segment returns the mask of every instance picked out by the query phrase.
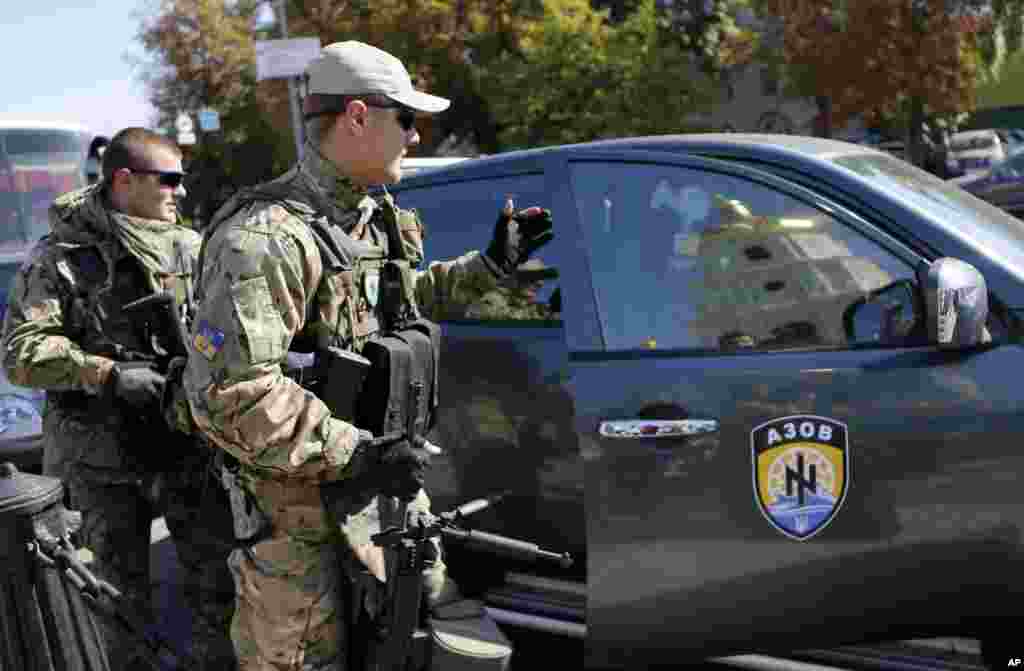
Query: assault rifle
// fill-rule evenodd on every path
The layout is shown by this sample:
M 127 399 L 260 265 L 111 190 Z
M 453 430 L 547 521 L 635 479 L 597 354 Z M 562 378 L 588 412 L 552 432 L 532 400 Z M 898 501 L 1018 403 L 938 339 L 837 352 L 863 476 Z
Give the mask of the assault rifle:
M 348 633 L 349 667 L 353 671 L 423 671 L 430 668 L 430 639 L 421 610 L 423 595 L 422 575 L 428 564 L 431 539 L 438 537 L 485 551 L 530 561 L 550 561 L 566 569 L 574 562 L 568 553 L 558 553 L 542 549 L 536 544 L 495 534 L 464 528 L 460 525 L 466 517 L 488 507 L 502 498 L 498 496 L 470 501 L 450 511 L 434 515 L 405 515 L 401 527 L 388 527 L 370 537 L 373 543 L 392 552 L 395 561 L 388 561 L 387 595 L 376 617 L 370 622 L 361 608 L 362 596 L 357 585 L 346 600 L 351 606 Z M 345 483 L 332 483 L 321 486 L 325 502 L 329 504 L 332 489 L 343 490 Z M 405 439 L 405 433 L 397 433 L 393 436 L 380 436 L 378 445 L 391 441 Z M 417 435 L 412 444 L 425 447 L 431 445 Z

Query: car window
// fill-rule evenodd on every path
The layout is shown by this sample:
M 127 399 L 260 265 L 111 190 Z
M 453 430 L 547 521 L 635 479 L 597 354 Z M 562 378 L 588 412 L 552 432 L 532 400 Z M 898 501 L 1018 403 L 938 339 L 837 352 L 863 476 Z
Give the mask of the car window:
M 571 178 L 591 259 L 594 286 L 607 349 L 695 349 L 716 351 L 866 344 L 879 341 L 879 332 L 861 327 L 853 337 L 848 329 L 849 309 L 871 292 L 902 281 L 913 282 L 912 266 L 825 212 L 773 188 L 743 178 L 662 164 L 583 161 L 571 164 Z M 894 306 L 905 333 L 921 312 L 915 305 Z
M 981 133 L 983 134 L 955 135 L 951 140 L 950 146 L 953 151 L 968 151 L 994 148 L 996 141 L 996 135 L 989 133 Z
M 1005 177 L 1018 177 L 1024 175 L 1024 151 L 1013 155 L 1004 161 L 992 171 L 1000 176 Z
M 551 199 L 541 174 L 508 177 L 467 180 L 402 190 L 395 198 L 401 207 L 417 209 L 426 228 L 424 268 L 428 262 L 454 259 L 473 249 L 484 251 L 490 241 L 498 214 L 509 197 L 517 209 L 535 205 L 551 209 Z M 558 270 L 561 265 L 555 257 L 555 245 L 549 244 L 534 253 L 531 259 L 521 266 L 515 277 L 510 277 L 469 305 L 450 305 L 443 321 L 469 321 L 492 325 L 514 323 L 544 326 L 560 325 L 561 309 L 561 293 L 558 289 Z

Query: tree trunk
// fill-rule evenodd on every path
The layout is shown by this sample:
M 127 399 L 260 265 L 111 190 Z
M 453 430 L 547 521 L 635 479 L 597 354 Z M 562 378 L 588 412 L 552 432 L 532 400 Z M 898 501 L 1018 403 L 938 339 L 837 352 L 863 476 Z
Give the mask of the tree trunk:
M 920 96 L 914 95 L 910 97 L 910 104 L 907 128 L 908 137 L 905 144 L 907 160 L 917 166 L 923 166 L 926 158 L 924 154 L 925 148 L 922 138 L 923 126 L 925 120 L 924 101 Z
M 821 121 L 821 137 L 830 138 L 833 136 L 832 120 L 832 101 L 830 97 L 825 95 L 816 96 L 816 103 L 818 108 Z

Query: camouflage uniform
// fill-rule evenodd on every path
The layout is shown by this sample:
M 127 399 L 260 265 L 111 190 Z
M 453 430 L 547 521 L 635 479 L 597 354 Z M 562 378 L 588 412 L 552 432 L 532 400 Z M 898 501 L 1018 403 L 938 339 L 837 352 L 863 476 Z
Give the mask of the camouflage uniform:
M 121 312 L 123 304 L 158 291 L 170 290 L 183 301 L 200 241 L 197 233 L 170 223 L 131 217 L 109 208 L 101 183 L 60 196 L 50 209 L 51 234 L 39 241 L 11 287 L 3 334 L 5 372 L 15 384 L 47 390 L 43 424 L 45 473 L 63 479 L 72 507 L 82 512 L 81 542 L 93 553 L 93 570 L 119 588 L 143 617 L 152 620 L 149 558 L 151 519 L 163 513 L 186 572 L 186 596 L 199 617 L 193 617 L 195 653 L 221 668 L 234 662 L 226 628 L 233 608 L 233 588 L 225 560 L 233 545 L 232 524 L 225 493 L 218 487 L 203 492 L 209 452 L 192 438 L 168 429 L 156 407 L 151 412 L 123 406 L 104 388 L 116 361 L 154 354 L 148 329 L 137 316 Z M 113 668 L 120 668 L 132 657 L 132 645 L 114 625 L 107 632 Z
M 245 671 L 344 667 L 344 656 L 339 649 L 339 611 L 337 605 L 338 560 L 343 561 L 349 578 L 365 564 L 381 579 L 379 551 L 368 538 L 378 526 L 377 505 L 353 494 L 348 511 L 334 521 L 322 510 L 318 483 L 350 477 L 371 465 L 369 456 L 353 448 L 353 427 L 330 413 L 321 399 L 281 373 L 289 349 L 302 340 L 320 348 L 331 345 L 358 351 L 377 326 L 377 315 L 369 289 L 351 272 L 326 267 L 308 222 L 311 211 L 326 217 L 327 226 L 337 227 L 379 252 L 385 238 L 379 223 L 385 209 L 394 206 L 388 195 L 378 203 L 344 177 L 308 142 L 303 161 L 269 186 L 287 191 L 288 202 L 230 200 L 218 213 L 205 245 L 198 293 L 202 296 L 193 329 L 193 351 L 183 380 L 195 422 L 210 439 L 240 463 L 239 479 L 270 523 L 262 539 L 232 554 L 230 564 L 235 576 L 238 604 L 231 629 L 240 666 Z M 456 302 L 465 306 L 496 285 L 496 275 L 476 251 L 449 262 L 437 262 L 415 273 L 415 297 L 424 315 L 435 318 L 441 309 Z M 443 563 L 437 562 L 426 583 L 436 592 L 445 577 Z M 430 503 L 422 490 L 411 509 L 425 511 Z M 399 213 L 405 225 L 421 228 L 412 213 Z

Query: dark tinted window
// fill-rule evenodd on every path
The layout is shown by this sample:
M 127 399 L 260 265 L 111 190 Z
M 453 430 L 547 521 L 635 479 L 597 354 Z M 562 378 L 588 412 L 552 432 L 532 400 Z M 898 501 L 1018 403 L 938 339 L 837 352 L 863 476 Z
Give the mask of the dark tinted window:
M 541 174 L 510 177 L 469 180 L 405 190 L 395 196 L 400 207 L 417 209 L 426 228 L 425 262 L 454 259 L 473 249 L 483 252 L 491 239 L 498 214 L 508 198 L 512 199 L 517 210 L 532 205 L 551 208 L 551 201 Z M 560 291 L 557 295 L 559 260 L 554 257 L 555 245 L 547 245 L 536 252 L 522 268 L 515 281 L 511 279 L 460 314 L 450 314 L 448 320 L 469 320 L 490 323 L 514 321 L 550 325 L 558 324 Z
M 1001 177 L 1008 178 L 1024 176 L 1024 151 L 1013 155 L 998 165 L 993 169 L 993 173 Z
M 848 335 L 844 315 L 849 307 L 872 291 L 915 276 L 910 265 L 819 209 L 765 185 L 732 176 L 660 164 L 581 162 L 570 165 L 572 185 L 583 221 L 606 346 L 611 350 L 688 348 L 714 350 L 767 349 L 855 344 Z M 876 340 L 877 333 L 860 328 L 864 341 Z M 896 316 L 904 321 L 915 308 L 910 304 Z

